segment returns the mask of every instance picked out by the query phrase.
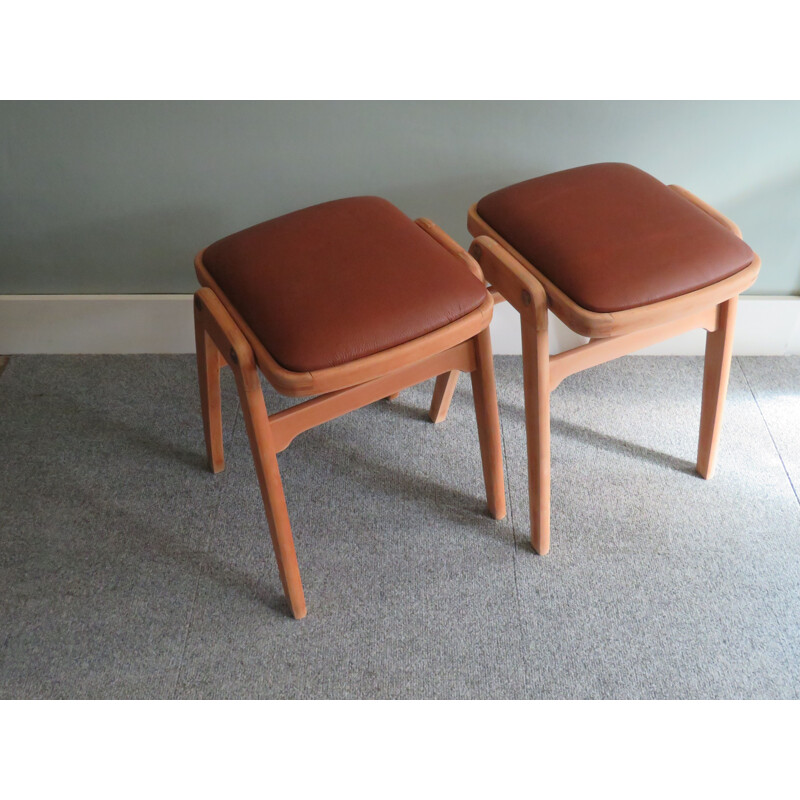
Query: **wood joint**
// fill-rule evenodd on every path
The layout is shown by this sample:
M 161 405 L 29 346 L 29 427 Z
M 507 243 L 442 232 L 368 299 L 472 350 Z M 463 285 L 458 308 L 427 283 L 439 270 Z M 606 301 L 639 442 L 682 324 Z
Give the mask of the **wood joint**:
M 474 239 L 470 247 L 470 254 L 478 261 L 484 274 L 490 282 L 493 294 L 498 293 L 517 309 L 523 322 L 532 325 L 537 330 L 542 331 L 548 328 L 548 302 L 545 290 L 536 277 L 500 245 L 485 234 Z

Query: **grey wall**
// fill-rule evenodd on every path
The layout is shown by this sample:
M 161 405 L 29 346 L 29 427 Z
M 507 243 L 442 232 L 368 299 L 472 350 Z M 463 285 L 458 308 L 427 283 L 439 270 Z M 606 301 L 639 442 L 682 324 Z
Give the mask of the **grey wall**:
M 550 171 L 603 160 L 628 161 L 666 181 L 682 184 L 740 223 L 746 239 L 763 258 L 763 270 L 752 294 L 800 294 L 800 102 L 597 102 L 0 102 L 0 293 L 161 293 L 194 291 L 193 253 L 216 238 L 262 220 L 316 202 L 356 194 L 381 194 L 412 216 L 430 216 L 462 243 L 468 242 L 464 216 L 469 205 L 492 189 Z

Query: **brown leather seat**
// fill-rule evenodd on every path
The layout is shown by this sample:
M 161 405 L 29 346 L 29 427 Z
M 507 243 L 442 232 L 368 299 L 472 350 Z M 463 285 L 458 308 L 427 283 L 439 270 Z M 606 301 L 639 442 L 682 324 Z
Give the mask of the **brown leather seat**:
M 621 311 L 676 297 L 725 279 L 751 264 L 755 256 L 747 245 L 702 210 L 647 173 L 627 164 L 604 163 L 569 169 L 519 183 L 487 195 L 477 205 L 477 214 L 537 269 L 579 306 L 594 312 Z
M 287 369 L 303 373 L 347 363 L 414 339 L 449 324 L 479 307 L 487 298 L 486 288 L 465 266 L 463 261 L 450 253 L 392 204 L 378 197 L 355 197 L 329 202 L 290 213 L 226 237 L 207 247 L 202 256 L 205 268 L 275 360 Z

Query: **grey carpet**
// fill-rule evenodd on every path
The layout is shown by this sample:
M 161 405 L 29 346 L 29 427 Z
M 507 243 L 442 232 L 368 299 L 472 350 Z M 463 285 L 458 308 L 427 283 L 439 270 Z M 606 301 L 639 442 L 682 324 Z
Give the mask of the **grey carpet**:
M 717 474 L 707 483 L 693 473 L 702 368 L 701 359 L 629 357 L 570 378 L 553 394 L 553 502 L 551 555 L 538 558 L 529 546 L 520 361 L 514 357 L 496 358 L 510 514 L 499 524 L 486 515 L 469 380 L 461 378 L 448 421 L 437 427 L 425 421 L 431 382 L 302 435 L 279 457 L 309 609 L 306 620 L 292 621 L 283 599 L 233 383 L 226 370 L 223 383 L 227 469 L 216 477 L 206 471 L 192 357 L 13 357 L 0 378 L 0 693 L 1 697 L 509 698 L 797 698 L 800 691 L 800 359 L 735 359 Z M 289 404 L 267 387 L 270 411 Z

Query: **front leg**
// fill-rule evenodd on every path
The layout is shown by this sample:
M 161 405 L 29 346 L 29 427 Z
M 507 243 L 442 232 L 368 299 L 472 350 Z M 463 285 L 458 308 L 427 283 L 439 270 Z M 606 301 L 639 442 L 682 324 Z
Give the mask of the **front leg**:
M 733 341 L 738 295 L 718 306 L 717 329 L 707 333 L 705 356 L 701 414 L 697 461 L 697 472 L 706 479 L 710 479 L 714 472 L 723 412 L 731 365 Z
M 491 238 L 485 235 L 477 237 L 469 250 L 479 263 L 494 292 L 498 292 L 521 314 L 522 350 L 530 509 L 530 533 L 532 546 L 541 556 L 549 552 L 550 540 L 550 383 L 547 297 L 544 288 L 528 270 Z
M 204 287 L 195 294 L 196 321 L 201 333 L 210 340 L 231 367 L 235 377 L 255 467 L 269 528 L 281 582 L 293 616 L 298 619 L 306 616 L 306 606 L 289 518 L 278 465 L 274 439 L 255 362 L 255 356 L 248 341 L 212 290 Z

